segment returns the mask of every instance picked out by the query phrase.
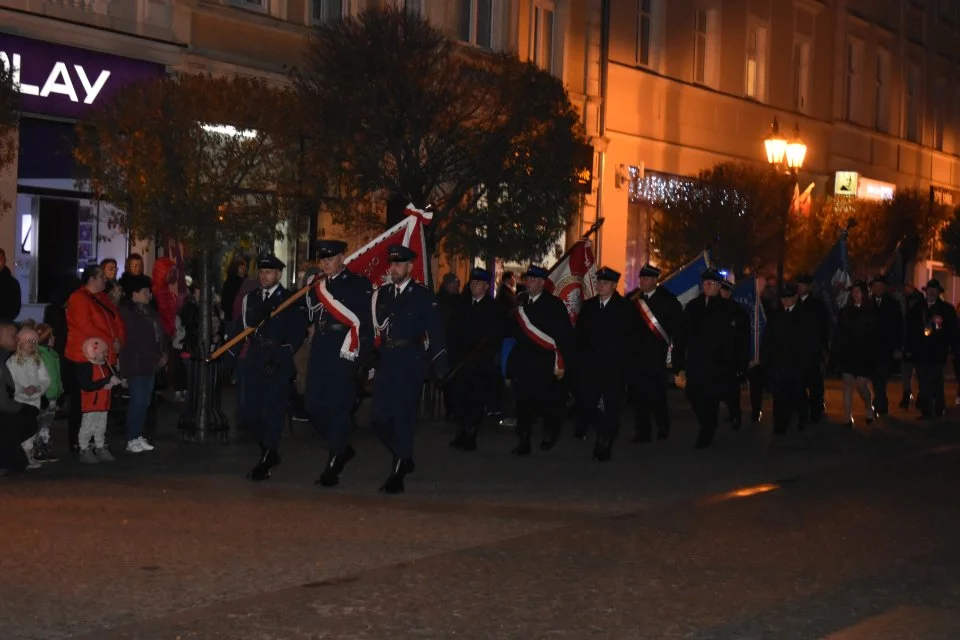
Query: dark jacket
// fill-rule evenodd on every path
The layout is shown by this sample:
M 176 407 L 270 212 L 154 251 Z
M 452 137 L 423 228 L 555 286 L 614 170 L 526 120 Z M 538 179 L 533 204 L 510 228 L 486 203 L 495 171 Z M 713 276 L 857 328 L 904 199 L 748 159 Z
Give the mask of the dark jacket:
M 17 318 L 21 310 L 21 288 L 19 283 L 7 266 L 4 266 L 0 271 L 0 320 L 13 321 Z
M 731 380 L 738 374 L 739 360 L 739 330 L 737 324 L 736 302 L 716 296 L 708 299 L 702 294 L 687 304 L 684 310 L 682 326 L 675 339 L 672 355 L 674 370 L 686 372 L 688 388 L 697 387 L 719 393 L 727 389 Z
M 816 332 L 820 351 L 823 355 L 829 353 L 831 322 L 831 313 L 823 299 L 814 293 L 810 293 L 804 300 L 798 300 L 797 305 L 799 307 L 810 315 Z
M 872 377 L 878 357 L 887 357 L 877 347 L 880 342 L 880 332 L 877 320 L 877 312 L 871 303 L 866 302 L 858 308 L 851 301 L 839 312 L 837 328 L 833 343 L 833 357 L 841 372 L 859 377 Z
M 894 363 L 894 352 L 902 350 L 903 346 L 903 336 L 904 328 L 901 307 L 897 300 L 888 295 L 884 295 L 879 298 L 871 296 L 869 306 L 874 320 L 875 346 L 877 353 L 877 364 L 884 364 L 889 367 Z
M 233 321 L 234 317 L 233 313 L 234 309 L 234 305 L 244 280 L 237 272 L 238 263 L 234 262 L 230 266 L 227 277 L 223 283 L 221 290 L 221 305 L 225 322 Z
M 575 330 L 577 354 L 577 376 L 580 387 L 624 385 L 631 359 L 631 352 L 626 347 L 634 340 L 632 333 L 638 329 L 635 320 L 636 313 L 632 308 L 631 303 L 615 292 L 601 309 L 600 296 L 594 296 L 583 303 Z
M 566 305 L 558 298 L 544 290 L 535 302 L 530 302 L 527 296 L 522 297 L 521 307 L 531 324 L 554 340 L 564 362 L 564 369 L 571 369 L 574 355 L 573 330 Z M 509 356 L 507 366 L 507 377 L 515 379 L 544 379 L 554 375 L 555 359 L 553 352 L 537 344 L 524 330 L 518 312 L 512 316 L 511 334 L 517 341 Z
M 791 311 L 780 309 L 773 312 L 768 318 L 761 346 L 760 362 L 766 367 L 767 374 L 772 380 L 783 379 L 801 380 L 820 365 L 820 341 L 821 337 L 819 319 L 813 314 L 806 311 L 798 302 Z
M 152 375 L 158 370 L 160 361 L 164 353 L 166 337 L 161 326 L 158 314 L 149 304 L 138 304 L 126 298 L 119 305 L 120 312 L 126 328 L 127 341 L 120 351 L 120 371 L 124 377 Z
M 909 310 L 905 321 L 907 326 L 905 345 L 905 354 L 914 362 L 921 364 L 945 364 L 949 350 L 954 346 L 956 327 L 956 313 L 952 306 L 939 298 L 932 306 L 925 302 L 913 307 Z
M 517 306 L 517 294 L 513 292 L 510 288 L 503 284 L 501 284 L 497 291 L 496 300 L 499 304 L 501 304 L 505 313 L 512 311 Z
M 193 297 L 188 296 L 185 300 L 183 305 L 178 313 L 184 334 L 181 350 L 194 356 L 198 357 L 204 354 L 200 354 L 200 307 Z
M 648 298 L 637 289 L 626 296 L 633 307 L 635 328 L 631 335 L 632 339 L 630 348 L 634 355 L 632 367 L 635 372 L 647 374 L 652 373 L 662 374 L 666 368 L 666 358 L 669 345 L 641 311 L 639 300 L 642 296 L 650 312 L 671 340 L 675 338 L 683 322 L 683 307 L 674 295 L 660 285 Z
M 497 374 L 497 357 L 500 351 L 501 343 L 500 339 L 503 323 L 503 308 L 488 295 L 474 303 L 472 297 L 456 308 L 451 319 L 447 335 L 448 348 L 452 367 L 462 366 L 462 372 Z

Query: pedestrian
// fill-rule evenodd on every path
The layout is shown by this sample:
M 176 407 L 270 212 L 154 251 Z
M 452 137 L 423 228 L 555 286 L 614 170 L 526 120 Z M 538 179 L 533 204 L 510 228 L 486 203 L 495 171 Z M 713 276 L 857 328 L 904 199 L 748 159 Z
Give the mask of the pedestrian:
M 908 351 L 906 343 L 908 330 L 907 319 L 916 307 L 923 305 L 925 299 L 923 294 L 911 283 L 905 283 L 903 287 L 903 301 L 901 307 L 903 317 L 904 331 L 902 339 L 902 356 L 900 365 L 901 395 L 899 406 L 901 410 L 908 410 L 911 402 L 916 399 L 912 391 L 912 384 L 916 368 L 912 355 Z
M 924 303 L 913 307 L 906 318 L 907 332 L 905 348 L 908 356 L 915 363 L 919 387 L 917 405 L 921 412 L 921 420 L 943 417 L 945 409 L 944 386 L 944 368 L 949 350 L 954 346 L 956 326 L 956 315 L 952 306 L 941 299 L 943 288 L 938 279 L 931 279 L 923 289 L 925 296 Z
M 22 306 L 21 289 L 19 282 L 14 276 L 7 264 L 6 254 L 4 250 L 0 247 L 0 321 L 13 322 L 19 315 Z
M 523 275 L 527 293 L 519 297 L 520 303 L 513 315 L 512 335 L 516 341 L 507 361 L 507 377 L 514 382 L 518 443 L 511 453 L 517 456 L 531 455 L 531 441 L 533 425 L 538 418 L 542 420 L 542 438 L 540 449 L 545 451 L 553 448 L 560 435 L 566 412 L 566 388 L 564 380 L 568 367 L 573 364 L 575 344 L 569 315 L 565 303 L 545 289 L 545 282 L 549 272 L 541 266 L 532 263 Z
M 798 304 L 801 310 L 811 315 L 818 341 L 819 364 L 808 371 L 803 385 L 806 402 L 802 408 L 801 418 L 805 423 L 807 418 L 816 425 L 822 418 L 825 410 L 824 393 L 824 369 L 830 349 L 831 314 L 824 301 L 812 291 L 813 277 L 808 274 L 799 274 L 795 280 L 798 290 Z
M 123 294 L 122 290 L 118 284 L 118 264 L 116 260 L 112 258 L 107 258 L 101 261 L 100 266 L 105 278 L 105 287 L 104 292 L 111 298 L 115 305 L 118 304 Z
M 736 378 L 740 365 L 740 333 L 733 301 L 722 298 L 719 294 L 723 276 L 714 268 L 707 268 L 701 275 L 701 294 L 689 302 L 684 309 L 682 324 L 674 343 L 673 362 L 676 369 L 678 386 L 683 388 L 700 425 L 695 448 L 706 448 L 712 444 L 718 425 L 719 403 L 729 394 L 730 380 Z
M 597 294 L 582 304 L 575 330 L 578 421 L 581 431 L 594 426 L 597 435 L 592 458 L 600 462 L 610 461 L 613 444 L 619 431 L 623 398 L 626 387 L 630 358 L 629 345 L 636 340 L 632 334 L 639 329 L 636 320 L 636 314 L 631 305 L 616 289 L 621 274 L 607 266 L 597 270 Z
M 897 367 L 902 354 L 902 345 L 904 328 L 900 304 L 887 293 L 888 282 L 881 274 L 872 278 L 870 282 L 869 308 L 874 316 L 873 327 L 875 331 L 875 349 L 874 370 L 869 376 L 873 386 L 874 396 L 874 407 L 877 417 L 883 417 L 889 413 L 889 403 L 887 395 L 887 386 L 892 371 Z
M 329 452 L 327 463 L 316 484 L 326 487 L 337 486 L 346 466 L 356 455 L 350 443 L 351 419 L 357 392 L 358 371 L 369 366 L 373 353 L 373 331 L 371 317 L 372 284 L 365 277 L 355 274 L 344 266 L 347 242 L 331 239 L 317 242 L 317 253 L 321 274 L 308 279 L 307 286 L 311 288 L 306 297 L 308 319 L 314 327 L 307 368 L 305 406 L 312 423 L 328 440 Z M 415 369 L 408 372 L 411 377 L 418 375 Z
M 464 451 L 474 451 L 477 447 L 477 436 L 483 420 L 486 405 L 492 400 L 499 375 L 497 363 L 502 337 L 502 308 L 490 295 L 492 275 L 487 269 L 476 267 L 471 270 L 469 278 L 469 300 L 461 304 L 454 312 L 449 325 L 448 338 L 451 365 L 457 372 L 449 383 L 454 399 L 454 414 L 459 427 L 449 447 Z
M 64 382 L 62 372 L 62 361 L 60 355 L 55 349 L 58 342 L 52 328 L 46 324 L 40 324 L 35 327 L 38 335 L 38 348 L 41 359 L 50 377 L 50 385 L 41 401 L 41 410 L 38 416 L 38 429 L 34 444 L 34 459 L 41 462 L 56 462 L 59 458 L 53 453 L 51 429 L 64 393 Z
M 25 439 L 21 444 L 28 459 L 28 466 L 39 462 L 34 455 L 37 441 L 37 437 L 40 433 L 39 416 L 43 408 L 43 399 L 51 383 L 51 377 L 38 351 L 39 341 L 37 332 L 32 328 L 26 327 L 17 332 L 17 346 L 14 355 L 6 360 L 6 365 L 14 384 L 13 401 L 36 408 L 38 416 L 38 431 L 31 437 Z M 49 441 L 49 428 L 45 434 Z
M 157 372 L 165 366 L 167 357 L 166 336 L 162 328 L 159 316 L 150 304 L 152 297 L 151 279 L 143 275 L 132 275 L 124 280 L 125 290 L 119 309 L 125 325 L 127 339 L 120 353 L 120 373 L 126 381 L 129 394 L 129 403 L 126 419 L 127 452 L 136 454 L 151 451 L 155 448 L 143 436 L 144 427 L 153 398 Z
M 0 320 L 0 475 L 23 472 L 26 468 L 39 468 L 39 463 L 30 461 L 25 444 L 36 433 L 38 411 L 34 406 L 15 401 L 15 384 L 7 363 L 17 349 L 17 329 L 10 321 Z
M 793 416 L 797 415 L 800 429 L 804 428 L 808 408 L 805 387 L 811 378 L 811 370 L 821 367 L 821 330 L 814 315 L 804 312 L 799 305 L 799 289 L 797 283 L 785 282 L 780 292 L 780 307 L 769 316 L 761 345 L 760 361 L 768 377 L 773 397 L 773 425 L 775 434 L 785 433 Z
M 78 439 L 81 462 L 91 464 L 102 462 L 111 462 L 115 460 L 110 452 L 106 438 L 107 417 L 111 407 L 112 397 L 111 390 L 122 383 L 109 360 L 110 348 L 104 340 L 94 337 L 84 341 L 82 349 L 88 362 L 77 367 L 78 379 L 81 395 L 82 420 Z M 95 448 L 89 448 L 92 440 Z
M 727 406 L 731 425 L 734 430 L 738 430 L 742 424 L 741 385 L 747 380 L 750 366 L 751 323 L 749 314 L 733 297 L 734 283 L 725 278 L 721 284 L 721 297 L 734 303 L 733 310 L 736 316 L 737 327 L 739 331 L 738 354 L 739 363 L 737 377 L 730 380 L 729 390 L 724 400 Z M 759 415 L 762 398 L 762 381 L 759 390 L 761 395 L 759 399 L 754 400 L 754 391 L 751 386 L 751 407 L 752 415 Z
M 255 328 L 248 340 L 247 363 L 248 371 L 244 378 L 245 418 L 250 422 L 261 451 L 258 461 L 246 477 L 253 481 L 262 481 L 271 477 L 272 471 L 281 461 L 278 451 L 284 425 L 290 385 L 294 377 L 293 357 L 304 339 L 306 332 L 306 317 L 294 304 L 272 317 L 270 317 L 292 294 L 279 283 L 285 264 L 274 255 L 262 254 L 258 261 L 259 288 L 245 296 L 242 304 L 241 315 L 244 329 Z
M 415 427 L 423 382 L 431 369 L 436 378 L 443 380 L 450 371 L 443 324 L 436 298 L 430 290 L 412 279 L 413 260 L 419 256 L 407 246 L 394 244 L 387 247 L 391 282 L 375 292 L 372 299 L 374 336 L 379 338 L 379 360 L 376 365 L 373 396 L 372 418 L 376 434 L 393 455 L 390 473 L 379 490 L 391 494 L 405 491 L 404 478 L 415 470 L 413 456 Z
M 437 292 L 436 297 L 440 314 L 443 324 L 445 335 L 450 336 L 452 318 L 461 307 L 466 304 L 467 294 L 461 290 L 460 278 L 455 273 L 447 273 L 443 277 Z M 456 418 L 455 411 L 456 404 L 451 381 L 447 381 L 442 384 L 442 391 L 446 420 L 450 421 Z
M 116 284 L 125 292 L 130 290 L 129 278 L 144 276 L 144 261 L 141 255 L 137 253 L 131 253 L 125 261 L 124 270 Z
M 871 397 L 869 382 L 879 366 L 877 360 L 887 357 L 886 351 L 877 345 L 883 345 L 883 329 L 880 324 L 882 318 L 876 310 L 865 282 L 859 281 L 850 286 L 850 299 L 839 314 L 834 346 L 834 361 L 838 364 L 843 382 L 843 394 L 844 414 L 847 426 L 854 427 L 855 423 L 853 416 L 853 393 L 855 388 L 864 404 L 867 424 L 872 424 L 875 418 L 875 405 Z
M 657 427 L 657 439 L 669 438 L 671 423 L 667 402 L 667 386 L 668 380 L 667 357 L 671 345 L 675 339 L 683 320 L 683 307 L 674 294 L 657 284 L 662 270 L 647 263 L 638 272 L 638 289 L 628 294 L 627 298 L 632 301 L 636 309 L 637 330 L 632 333 L 633 339 L 629 347 L 632 352 L 629 385 L 635 416 L 635 433 L 632 441 L 636 443 L 650 443 L 653 439 L 653 422 Z
M 224 320 L 228 323 L 234 320 L 233 309 L 242 285 L 247 278 L 248 267 L 247 261 L 240 253 L 236 254 L 228 267 L 226 277 L 221 288 L 221 303 L 224 315 Z
M 505 312 L 510 313 L 517 305 L 517 287 L 516 274 L 511 271 L 504 271 L 501 276 L 501 283 L 496 293 L 496 300 L 501 303 L 504 307 Z
M 162 257 L 155 261 L 151 278 L 153 301 L 158 313 L 162 327 L 167 337 L 168 353 L 166 369 L 166 383 L 173 389 L 175 401 L 182 402 L 186 401 L 186 372 L 179 354 L 174 346 L 174 341 L 177 337 L 177 320 L 180 304 L 177 291 L 179 275 L 176 263 L 172 258 Z
M 107 346 L 106 365 L 116 366 L 119 351 L 125 341 L 125 328 L 118 309 L 104 291 L 106 280 L 98 264 L 90 264 L 84 270 L 81 280 L 82 286 L 71 295 L 67 303 L 67 321 L 68 329 L 65 356 L 72 364 L 71 369 L 84 369 L 74 373 L 77 380 L 89 378 L 89 360 L 82 347 L 91 338 L 101 339 Z M 76 386 L 70 399 L 69 436 L 71 448 L 79 449 L 78 436 L 82 420 L 82 396 L 80 387 Z

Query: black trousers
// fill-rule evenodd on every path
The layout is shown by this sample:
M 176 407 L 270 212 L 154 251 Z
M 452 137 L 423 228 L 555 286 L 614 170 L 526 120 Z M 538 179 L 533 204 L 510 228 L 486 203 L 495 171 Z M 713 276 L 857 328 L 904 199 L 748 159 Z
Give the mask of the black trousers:
M 944 364 L 939 362 L 927 363 L 917 362 L 916 367 L 919 390 L 917 405 L 924 417 L 940 416 L 944 413 L 945 407 L 944 374 Z
M 577 414 L 579 431 L 587 431 L 591 426 L 595 428 L 599 439 L 610 443 L 614 441 L 619 431 L 625 386 L 622 380 L 618 381 L 588 376 L 580 382 L 577 397 Z
M 822 418 L 824 411 L 824 373 L 822 367 L 818 366 L 813 369 L 804 377 L 803 388 L 803 393 L 806 398 L 806 403 L 800 409 L 800 416 L 801 422 L 805 423 L 808 418 L 814 422 L 818 421 Z
M 659 435 L 664 437 L 669 434 L 671 424 L 669 416 L 667 401 L 667 372 L 665 368 L 654 371 L 639 371 L 630 384 L 635 413 L 635 434 L 639 440 L 652 440 L 652 425 L 654 420 L 657 425 Z
M 64 390 L 69 400 L 68 415 L 68 439 L 71 450 L 77 448 L 79 439 L 79 431 L 82 417 L 80 389 L 76 371 L 77 364 L 65 359 L 63 361 L 64 369 L 61 375 L 65 388 Z
M 543 423 L 543 435 L 545 439 L 559 437 L 566 413 L 565 388 L 562 380 L 558 380 L 555 376 L 550 374 L 543 376 L 532 376 L 515 379 L 517 433 L 521 440 L 530 440 L 534 423 L 539 417 Z
M 741 395 L 741 386 L 740 379 L 737 378 L 730 381 L 729 387 L 722 402 L 727 406 L 730 419 L 738 422 L 742 420 Z
M 749 384 L 751 412 L 751 417 L 755 420 L 759 419 L 762 409 L 763 394 L 767 384 L 766 366 L 758 364 L 749 370 L 747 375 Z
M 791 419 L 796 413 L 802 425 L 808 408 L 807 404 L 808 398 L 806 394 L 809 388 L 803 380 L 790 377 L 778 377 L 773 380 L 772 388 L 773 394 L 773 420 L 775 433 L 785 433 Z
M 21 443 L 35 434 L 37 429 L 37 417 L 39 412 L 35 407 L 28 405 L 22 405 L 17 413 L 7 414 L 0 414 L 0 465 L 0 469 L 15 472 L 24 471 L 28 462 Z
M 699 432 L 696 446 L 707 446 L 711 444 L 719 424 L 718 414 L 721 400 L 726 393 L 722 390 L 714 388 L 709 385 L 693 384 L 688 383 L 686 389 L 686 395 L 694 412 L 699 424 Z
M 493 395 L 496 383 L 497 373 L 493 371 L 477 371 L 463 368 L 450 383 L 453 396 L 453 408 L 454 414 L 463 431 L 475 433 L 479 428 L 483 419 L 486 405 L 490 402 Z
M 874 407 L 876 412 L 880 414 L 885 414 L 889 413 L 889 403 L 887 393 L 887 387 L 890 376 L 890 360 L 881 354 L 881 362 L 877 363 L 871 377 L 871 381 L 874 391 Z

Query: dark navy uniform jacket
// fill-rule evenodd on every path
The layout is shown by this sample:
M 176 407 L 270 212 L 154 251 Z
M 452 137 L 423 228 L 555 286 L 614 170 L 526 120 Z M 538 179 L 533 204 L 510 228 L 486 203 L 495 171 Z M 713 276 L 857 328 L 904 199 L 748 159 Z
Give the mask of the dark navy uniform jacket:
M 266 322 L 250 336 L 247 356 L 253 366 L 263 365 L 272 360 L 276 362 L 282 372 L 286 372 L 283 377 L 288 378 L 293 373 L 293 355 L 298 350 L 306 336 L 306 318 L 300 309 L 293 305 L 277 316 Z M 265 302 L 263 298 L 264 290 L 258 289 L 247 294 L 242 303 L 241 319 L 243 329 L 254 327 L 292 294 L 282 286 L 278 286 Z M 255 368 L 250 371 L 255 375 L 259 374 L 259 370 Z
M 327 289 L 334 298 L 349 309 L 359 320 L 360 351 L 356 361 L 358 365 L 368 362 L 372 356 L 373 338 L 373 330 L 371 320 L 371 302 L 372 286 L 369 280 L 344 268 L 338 275 L 327 279 Z M 340 353 L 348 328 L 321 305 L 314 287 L 306 296 L 306 304 L 310 321 L 316 324 L 316 330 L 311 343 L 309 371 L 314 372 L 316 367 L 327 368 L 341 360 Z
M 423 363 L 418 372 L 410 368 L 410 375 L 417 375 L 426 371 L 425 365 L 436 360 L 440 375 L 447 373 L 448 361 L 446 350 L 446 338 L 437 300 L 431 291 L 419 283 L 410 280 L 400 294 L 396 294 L 399 288 L 392 283 L 379 289 L 374 321 L 382 326 L 380 337 L 381 360 L 401 357 L 410 363 Z M 424 349 L 424 336 L 428 347 Z

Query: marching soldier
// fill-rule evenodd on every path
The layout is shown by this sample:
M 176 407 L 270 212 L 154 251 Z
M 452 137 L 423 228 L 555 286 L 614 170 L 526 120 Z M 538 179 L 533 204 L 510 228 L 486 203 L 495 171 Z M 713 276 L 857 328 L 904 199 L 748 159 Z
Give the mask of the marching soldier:
M 352 412 L 356 395 L 358 370 L 372 357 L 371 284 L 367 278 L 353 273 L 344 267 L 345 242 L 337 240 L 323 240 L 318 243 L 317 255 L 322 275 L 307 282 L 311 289 L 305 299 L 311 322 L 315 323 L 314 335 L 311 342 L 306 389 L 305 408 L 313 424 L 329 441 L 329 456 L 326 467 L 315 483 L 327 487 L 336 486 L 346 465 L 356 454 L 349 444 Z
M 631 332 L 635 329 L 634 314 L 629 303 L 615 290 L 621 274 L 604 266 L 597 271 L 598 294 L 583 303 L 575 330 L 577 353 L 578 404 L 580 428 L 585 431 L 591 424 L 597 428 L 597 438 L 592 457 L 600 462 L 610 460 L 612 445 L 619 429 L 622 399 L 625 387 L 629 353 L 626 348 L 631 338 Z
M 810 369 L 804 380 L 804 393 L 807 400 L 805 406 L 801 407 L 801 424 L 805 424 L 808 416 L 812 424 L 818 424 L 822 418 L 825 409 L 824 398 L 824 365 L 830 352 L 830 336 L 831 314 L 825 302 L 820 298 L 812 294 L 813 277 L 808 274 L 801 274 L 796 277 L 796 284 L 798 292 L 798 307 L 812 316 L 814 329 L 818 340 L 817 351 L 820 357 L 817 366 Z
M 706 448 L 712 444 L 718 424 L 719 405 L 729 392 L 730 380 L 736 378 L 740 364 L 740 331 L 733 301 L 722 298 L 719 293 L 723 276 L 717 271 L 709 267 L 701 275 L 702 294 L 687 304 L 683 314 L 683 325 L 674 343 L 673 360 L 677 373 L 678 386 L 685 386 L 686 394 L 700 425 L 696 448 Z
M 899 364 L 903 339 L 903 319 L 900 304 L 887 293 L 887 282 L 884 276 L 880 275 L 874 277 L 870 282 L 871 299 L 873 303 L 871 309 L 879 342 L 876 353 L 876 360 L 871 378 L 874 389 L 874 406 L 877 416 L 882 417 L 889 413 L 889 402 L 887 394 L 887 387 L 891 373 Z
M 551 450 L 559 437 L 566 412 L 564 377 L 568 361 L 572 356 L 572 327 L 566 305 L 560 300 L 545 290 L 546 268 L 531 264 L 524 275 L 526 294 L 515 311 L 513 333 L 516 343 L 509 356 L 507 367 L 507 377 L 513 380 L 515 385 L 517 427 L 519 442 L 512 452 L 514 456 L 530 456 L 533 423 L 539 416 L 543 421 L 543 439 L 540 446 L 541 450 Z
M 639 288 L 627 296 L 637 309 L 639 327 L 634 333 L 634 346 L 635 352 L 631 366 L 632 376 L 630 383 L 635 411 L 635 435 L 632 442 L 652 442 L 651 414 L 655 420 L 658 430 L 657 439 L 665 439 L 669 436 L 670 422 L 666 396 L 667 388 L 667 352 L 681 324 L 683 316 L 683 307 L 674 295 L 657 284 L 661 271 L 657 268 L 647 264 L 640 269 L 638 276 Z
M 938 279 L 931 279 L 923 289 L 925 296 L 924 302 L 911 308 L 906 318 L 907 329 L 905 342 L 906 354 L 915 363 L 919 388 L 917 406 L 921 412 L 920 420 L 928 420 L 943 416 L 945 409 L 944 384 L 944 368 L 949 350 L 954 343 L 954 337 L 956 329 L 956 314 L 952 306 L 941 299 L 943 288 Z
M 373 322 L 375 337 L 379 344 L 379 361 L 376 365 L 373 395 L 373 423 L 379 437 L 393 454 L 391 472 L 380 490 L 390 494 L 404 492 L 404 477 L 416 469 L 413 458 L 414 430 L 424 377 L 431 362 L 435 377 L 442 379 L 450 372 L 442 321 L 435 296 L 428 288 L 411 280 L 412 261 L 418 255 L 407 247 L 395 244 L 388 247 L 391 283 L 373 293 Z
M 475 451 L 478 431 L 482 421 L 486 403 L 491 399 L 499 375 L 497 361 L 499 353 L 503 314 L 500 306 L 490 295 L 491 272 L 479 267 L 470 272 L 469 287 L 470 298 L 455 310 L 451 320 L 448 341 L 452 364 L 456 369 L 456 374 L 451 383 L 454 399 L 454 413 L 459 423 L 459 431 L 449 447 L 465 451 Z
M 820 354 L 822 336 L 818 318 L 812 314 L 805 312 L 799 301 L 799 292 L 797 284 L 788 282 L 781 287 L 780 296 L 781 306 L 769 315 L 761 346 L 761 362 L 770 382 L 773 396 L 773 422 L 775 434 L 784 434 L 794 413 L 798 414 L 799 426 L 803 428 L 807 409 L 805 388 L 811 377 L 811 371 L 815 372 L 820 370 L 822 360 Z
M 244 380 L 247 418 L 252 424 L 261 448 L 260 460 L 247 475 L 249 480 L 260 481 L 270 478 L 271 470 L 282 461 L 277 451 L 284 424 L 285 409 L 288 402 L 290 385 L 295 373 L 293 357 L 306 336 L 306 322 L 302 310 L 293 305 L 271 318 L 272 312 L 292 294 L 279 283 L 285 264 L 273 255 L 262 255 L 257 263 L 260 288 L 247 294 L 242 301 L 241 314 L 243 329 L 256 327 L 256 331 L 249 338 L 246 364 L 247 370 Z
M 741 392 L 741 384 L 746 378 L 749 366 L 749 359 L 751 335 L 750 318 L 748 313 L 733 297 L 734 284 L 725 278 L 721 285 L 721 296 L 725 299 L 734 302 L 733 311 L 737 319 L 737 327 L 739 331 L 739 357 L 738 376 L 730 381 L 729 393 L 725 401 L 729 410 L 731 425 L 734 430 L 739 429 L 742 423 Z M 759 400 L 754 403 L 754 393 L 751 385 L 751 402 L 754 415 L 760 412 L 760 404 Z

